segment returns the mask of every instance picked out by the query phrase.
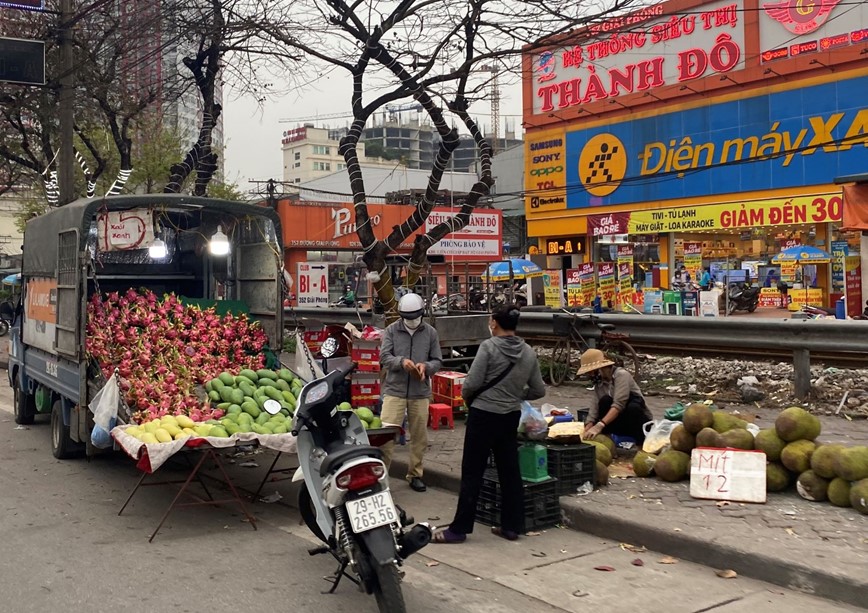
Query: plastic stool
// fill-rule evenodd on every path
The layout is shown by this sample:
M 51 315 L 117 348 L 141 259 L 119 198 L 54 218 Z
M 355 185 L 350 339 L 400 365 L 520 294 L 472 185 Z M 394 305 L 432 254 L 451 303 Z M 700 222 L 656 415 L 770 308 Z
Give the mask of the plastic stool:
M 447 404 L 438 403 L 429 405 L 429 414 L 428 427 L 437 431 L 444 420 L 450 429 L 454 429 L 453 408 Z

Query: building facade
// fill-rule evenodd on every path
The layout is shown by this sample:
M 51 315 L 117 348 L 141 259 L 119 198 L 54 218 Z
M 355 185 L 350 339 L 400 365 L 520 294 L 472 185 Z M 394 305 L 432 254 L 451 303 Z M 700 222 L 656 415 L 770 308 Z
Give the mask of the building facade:
M 695 276 L 707 267 L 719 282 L 748 281 L 765 285 L 761 306 L 780 304 L 777 279 L 787 284 L 792 302 L 832 306 L 845 292 L 845 271 L 860 248 L 859 236 L 842 229 L 841 191 L 834 178 L 868 169 L 868 5 L 764 3 L 753 0 L 718 1 L 672 0 L 599 24 L 526 53 L 523 66 L 524 115 L 526 130 L 525 201 L 529 233 L 550 267 L 578 279 L 578 271 L 594 280 L 570 295 L 577 305 L 599 296 L 607 303 L 642 303 L 647 292 L 669 288 L 675 266 L 686 266 Z M 802 245 L 821 248 L 832 256 L 831 264 L 776 264 L 775 259 L 783 249 Z

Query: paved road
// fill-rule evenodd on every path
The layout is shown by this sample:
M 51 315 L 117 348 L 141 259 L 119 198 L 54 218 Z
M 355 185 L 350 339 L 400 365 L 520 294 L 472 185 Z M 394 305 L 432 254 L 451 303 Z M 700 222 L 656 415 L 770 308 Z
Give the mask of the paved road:
M 190 508 L 173 514 L 151 545 L 146 540 L 172 496 L 169 490 L 154 487 L 140 491 L 122 517 L 116 514 L 138 476 L 130 460 L 120 453 L 92 460 L 54 461 L 49 452 L 49 429 L 43 419 L 27 429 L 14 429 L 6 387 L 0 386 L 0 537 L 0 594 L 4 594 L 2 610 L 19 613 L 61 610 L 72 612 L 128 611 L 328 611 L 360 613 L 377 610 L 373 600 L 343 584 L 336 595 L 321 596 L 322 577 L 332 570 L 330 558 L 310 558 L 305 551 L 313 543 L 294 510 L 282 504 L 254 504 L 259 530 L 254 532 L 234 509 Z M 408 563 L 405 591 L 409 611 L 427 613 L 531 611 L 535 612 L 588 611 L 600 606 L 613 613 L 641 610 L 694 613 L 709 611 L 728 613 L 766 611 L 856 611 L 746 578 L 721 579 L 709 568 L 690 563 L 660 564 L 660 553 L 623 551 L 619 543 L 563 529 L 555 529 L 511 543 L 496 539 L 481 525 L 470 541 L 462 546 L 431 545 Z M 420 496 L 401 482 L 394 483 L 396 500 L 420 521 L 443 524 L 454 512 L 455 496 L 437 489 Z M 236 481 L 247 487 L 259 481 L 255 470 L 232 466 Z M 290 484 L 268 484 L 266 492 L 280 491 L 285 501 L 293 499 Z M 263 453 L 253 458 L 263 467 L 271 458 Z M 593 569 L 602 565 L 614 567 L 613 573 Z M 643 567 L 631 564 L 641 558 Z

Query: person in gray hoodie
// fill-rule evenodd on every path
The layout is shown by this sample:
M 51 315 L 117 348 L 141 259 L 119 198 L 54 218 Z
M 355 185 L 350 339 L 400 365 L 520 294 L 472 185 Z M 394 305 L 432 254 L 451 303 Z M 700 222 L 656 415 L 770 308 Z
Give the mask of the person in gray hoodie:
M 493 311 L 489 325 L 493 337 L 482 343 L 463 385 L 463 395 L 469 410 L 466 426 L 461 472 L 461 481 L 457 511 L 450 527 L 434 535 L 435 543 L 462 543 L 473 530 L 477 503 L 489 454 L 493 452 L 502 493 L 501 526 L 492 528 L 493 533 L 509 540 L 515 540 L 523 530 L 524 520 L 523 490 L 517 451 L 517 437 L 522 401 L 542 398 L 546 394 L 535 351 L 515 334 L 521 311 L 514 305 L 501 305 Z

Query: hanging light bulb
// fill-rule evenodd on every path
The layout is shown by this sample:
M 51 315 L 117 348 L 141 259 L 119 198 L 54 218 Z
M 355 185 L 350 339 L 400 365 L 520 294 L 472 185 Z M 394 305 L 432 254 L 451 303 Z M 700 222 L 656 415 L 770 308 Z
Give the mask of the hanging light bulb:
M 230 249 L 230 243 L 226 234 L 222 231 L 222 227 L 218 227 L 218 230 L 211 236 L 209 243 L 209 251 L 212 255 L 219 256 L 229 255 Z
M 166 244 L 163 240 L 158 237 L 156 237 L 151 243 L 148 248 L 149 252 L 149 257 L 152 259 L 162 259 L 166 258 L 167 254 L 167 248 Z

